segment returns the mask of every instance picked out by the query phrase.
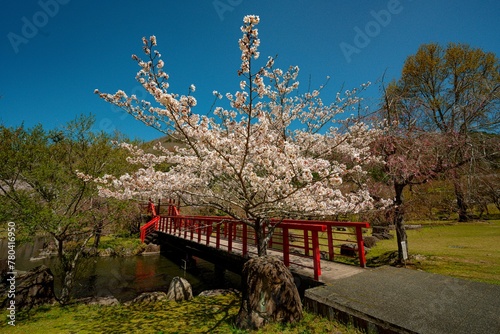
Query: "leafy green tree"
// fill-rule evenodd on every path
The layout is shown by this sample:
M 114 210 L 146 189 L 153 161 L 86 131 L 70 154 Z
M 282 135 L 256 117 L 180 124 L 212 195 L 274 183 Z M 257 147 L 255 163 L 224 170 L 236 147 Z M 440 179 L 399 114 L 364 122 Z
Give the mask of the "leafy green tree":
M 49 235 L 55 242 L 63 273 L 63 287 L 60 301 L 65 304 L 69 299 L 77 264 L 92 237 L 99 236 L 103 226 L 116 218 L 119 210 L 124 205 L 111 201 L 106 201 L 98 197 L 96 187 L 79 179 L 76 175 L 76 170 L 89 173 L 123 172 L 124 163 L 121 151 L 115 148 L 112 143 L 112 137 L 104 133 L 95 133 L 91 131 L 94 121 L 93 117 L 81 116 L 68 124 L 60 130 L 47 132 L 39 125 L 27 130 L 23 125 L 17 128 L 0 127 L 0 202 L 3 209 L 3 220 L 15 221 L 19 232 L 25 236 Z
M 409 56 L 405 62 L 400 79 L 389 86 L 384 97 L 384 116 L 390 123 L 397 122 L 398 126 L 409 127 L 430 133 L 439 133 L 447 137 L 446 141 L 449 146 L 448 155 L 442 157 L 442 163 L 453 182 L 460 222 L 468 220 L 468 206 L 462 178 L 466 171 L 465 166 L 470 170 L 470 164 L 485 156 L 484 144 L 487 142 L 482 134 L 498 133 L 500 122 L 499 104 L 500 100 L 500 61 L 494 54 L 462 44 L 450 44 L 445 48 L 435 43 L 422 45 L 414 55 Z

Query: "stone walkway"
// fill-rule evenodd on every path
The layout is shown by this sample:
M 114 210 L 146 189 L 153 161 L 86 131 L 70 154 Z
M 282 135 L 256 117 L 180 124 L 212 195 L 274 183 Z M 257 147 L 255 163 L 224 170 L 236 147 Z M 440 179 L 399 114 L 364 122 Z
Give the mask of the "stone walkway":
M 362 269 L 345 277 L 334 278 L 327 271 L 323 272 L 322 278 L 326 285 L 306 290 L 304 304 L 307 309 L 316 313 L 350 322 L 370 333 L 424 333 L 435 334 L 439 333 L 496 334 L 500 333 L 500 285 L 481 283 L 408 269 L 384 266 L 376 269 Z

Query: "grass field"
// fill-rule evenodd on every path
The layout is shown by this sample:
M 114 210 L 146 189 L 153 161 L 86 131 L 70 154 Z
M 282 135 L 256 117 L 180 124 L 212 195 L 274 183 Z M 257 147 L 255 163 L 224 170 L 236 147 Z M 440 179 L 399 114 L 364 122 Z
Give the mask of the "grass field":
M 7 326 L 5 310 L 0 311 L 0 316 L 5 320 L 0 323 L 0 332 L 19 333 L 182 333 L 248 333 L 234 328 L 233 320 L 239 309 L 239 298 L 231 295 L 210 298 L 198 297 L 190 301 L 178 303 L 170 301 L 139 305 L 100 306 L 78 305 L 49 307 L 45 306 L 33 310 L 28 314 L 18 311 L 15 327 Z M 482 222 L 462 223 L 410 222 L 412 224 L 422 224 L 422 228 L 407 231 L 410 256 L 407 266 L 411 268 L 439 274 L 500 285 L 500 219 Z M 272 324 L 254 333 L 361 333 L 357 330 L 306 312 L 304 320 L 294 325 Z M 379 241 L 367 255 L 369 266 L 389 264 L 394 258 L 397 247 L 395 239 Z M 104 246 L 113 247 L 117 241 L 111 238 L 102 240 Z
M 57 306 L 53 307 L 44 306 L 32 311 L 29 315 L 21 313 L 17 315 L 16 327 L 8 326 L 5 320 L 0 325 L 0 332 L 41 334 L 50 333 L 139 333 L 235 333 L 241 334 L 249 332 L 236 329 L 232 322 L 238 312 L 240 304 L 239 298 L 234 295 L 214 297 L 197 297 L 190 301 L 179 302 L 169 301 L 141 304 L 110 306 L 82 305 L 72 305 L 64 307 Z M 308 333 L 312 334 L 333 333 L 360 334 L 359 330 L 307 313 L 303 320 L 295 324 L 273 324 L 251 333 L 268 333 L 272 334 L 283 333 Z M 1 312 L 2 319 L 6 319 L 5 312 Z
M 466 223 L 422 223 L 422 228 L 407 231 L 410 257 L 408 263 L 409 267 L 429 272 L 495 284 L 500 284 L 500 220 Z M 379 241 L 375 247 L 371 249 L 367 256 L 369 265 L 375 266 L 389 263 L 394 257 L 397 248 L 396 239 Z M 420 222 L 411 222 L 412 225 Z

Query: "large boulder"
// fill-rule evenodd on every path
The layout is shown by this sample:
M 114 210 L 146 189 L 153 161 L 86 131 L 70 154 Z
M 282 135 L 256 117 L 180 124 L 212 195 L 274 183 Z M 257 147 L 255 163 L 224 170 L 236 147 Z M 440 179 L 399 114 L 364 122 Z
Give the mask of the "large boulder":
M 16 309 L 30 309 L 34 306 L 45 304 L 51 304 L 56 302 L 54 291 L 54 277 L 50 269 L 46 265 L 41 265 L 31 270 L 16 277 L 7 277 L 7 289 L 9 291 L 11 279 L 15 286 L 15 303 Z M 7 298 L 2 301 L 2 308 L 12 301 Z
M 245 263 L 242 274 L 242 300 L 240 309 L 236 319 L 236 323 L 239 328 L 252 330 L 260 328 L 266 324 L 274 322 L 292 323 L 302 319 L 303 314 L 300 296 L 291 273 L 281 260 L 275 257 L 269 256 L 265 256 L 251 259 Z
M 176 301 L 189 300 L 193 298 L 192 288 L 190 284 L 186 279 L 179 277 L 174 277 L 171 282 L 169 288 L 167 295 L 167 299 Z

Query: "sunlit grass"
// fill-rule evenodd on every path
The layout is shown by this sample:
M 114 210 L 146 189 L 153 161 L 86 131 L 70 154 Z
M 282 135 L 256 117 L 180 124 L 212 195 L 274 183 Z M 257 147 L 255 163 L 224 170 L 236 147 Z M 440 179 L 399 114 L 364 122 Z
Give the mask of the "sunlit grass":
M 31 311 L 29 315 L 21 313 L 17 314 L 16 326 L 12 327 L 3 322 L 0 326 L 0 332 L 7 331 L 13 333 L 126 333 L 250 333 L 237 329 L 234 325 L 234 318 L 238 312 L 241 300 L 235 295 L 210 297 L 197 297 L 192 300 L 178 303 L 174 301 L 168 301 L 152 303 L 110 306 L 73 305 L 65 307 L 55 306 L 44 306 Z M 275 324 L 269 325 L 254 333 L 344 333 L 361 333 L 357 330 L 309 313 L 305 313 L 304 319 L 296 324 Z M 6 319 L 3 311 L 1 317 Z
M 468 223 L 426 224 L 419 229 L 407 231 L 409 252 L 411 256 L 408 262 L 410 266 L 429 272 L 496 284 L 500 284 L 500 220 Z M 372 265 L 386 264 L 389 256 L 397 250 L 396 239 L 379 241 L 375 247 L 367 254 L 368 263 Z

